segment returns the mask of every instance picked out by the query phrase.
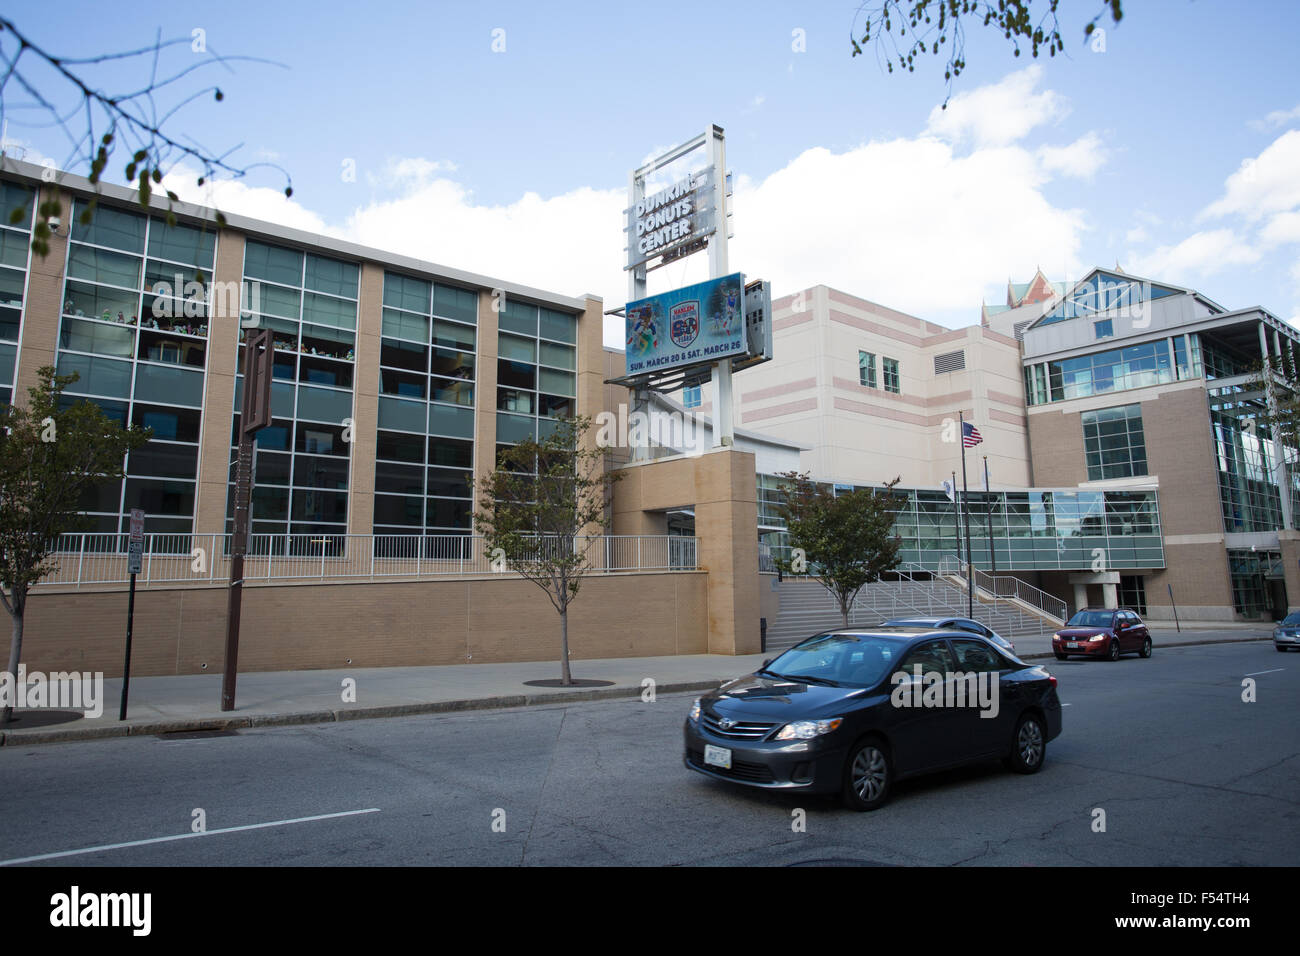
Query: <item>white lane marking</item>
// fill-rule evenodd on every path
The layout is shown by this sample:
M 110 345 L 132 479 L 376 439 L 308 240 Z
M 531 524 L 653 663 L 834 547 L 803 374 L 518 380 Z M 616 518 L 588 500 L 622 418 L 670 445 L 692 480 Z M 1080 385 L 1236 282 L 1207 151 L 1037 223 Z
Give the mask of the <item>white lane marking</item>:
M 1270 673 L 1280 672 L 1286 670 L 1283 668 L 1277 668 L 1258 672 L 1254 672 L 1243 676 L 1257 676 Z
M 364 809 L 274 821 L 201 832 L 194 832 L 92 847 L 5 860 L 0 860 L 0 866 L 13 865 L 152 844 L 245 831 L 379 812 L 379 808 Z
M 1071 703 L 1062 703 L 1061 707 L 1066 707 L 1071 706 Z

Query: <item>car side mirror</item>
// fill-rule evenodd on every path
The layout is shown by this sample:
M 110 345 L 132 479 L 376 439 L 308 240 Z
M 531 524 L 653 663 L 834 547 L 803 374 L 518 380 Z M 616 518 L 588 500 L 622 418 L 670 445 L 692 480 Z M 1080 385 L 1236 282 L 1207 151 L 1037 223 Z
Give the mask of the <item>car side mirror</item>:
M 773 662 L 774 658 L 766 658 L 762 663 L 761 668 L 765 669 Z

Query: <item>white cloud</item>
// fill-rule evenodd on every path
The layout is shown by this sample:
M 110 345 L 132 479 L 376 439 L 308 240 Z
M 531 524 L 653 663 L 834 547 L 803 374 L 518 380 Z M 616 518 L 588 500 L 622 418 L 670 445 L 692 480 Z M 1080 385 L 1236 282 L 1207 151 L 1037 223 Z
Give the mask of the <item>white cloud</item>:
M 1260 237 L 1265 243 L 1270 245 L 1300 242 L 1300 210 L 1274 214 L 1260 232 Z
M 392 188 L 398 188 L 429 182 L 441 173 L 455 172 L 456 166 L 448 161 L 433 161 L 423 158 L 404 157 L 389 159 L 378 173 L 367 172 L 366 179 L 373 186 Z
M 1140 244 L 1148 240 L 1149 235 L 1144 227 L 1140 225 L 1127 230 L 1125 237 L 1125 241 L 1131 245 L 1135 245 Z
M 1091 180 L 1096 171 L 1108 160 L 1109 152 L 1096 132 L 1088 132 L 1073 143 L 1063 147 L 1043 146 L 1038 149 L 1037 155 L 1042 168 L 1049 172 L 1087 180 Z
M 1300 205 L 1300 130 L 1293 130 L 1282 135 L 1255 158 L 1244 160 L 1239 169 L 1226 179 L 1224 195 L 1203 210 L 1199 219 L 1238 215 L 1252 222 L 1271 214 L 1293 209 Z
M 1004 146 L 1018 141 L 1034 128 L 1045 123 L 1054 124 L 1067 114 L 1065 100 L 1052 90 L 1035 91 L 1043 73 L 1041 65 L 1036 64 L 1025 69 L 1008 75 L 997 83 L 958 93 L 948 102 L 947 109 L 935 107 L 929 115 L 928 132 L 955 143 L 971 141 L 977 146 Z
M 842 152 L 812 147 L 761 181 L 739 175 L 734 187 L 735 237 L 729 249 L 731 269 L 771 280 L 777 296 L 822 283 L 925 317 L 972 323 L 991 278 L 1031 275 L 1040 261 L 1078 275 L 1087 264 L 1078 259 L 1087 220 L 1083 210 L 1056 207 L 1043 190 L 1053 174 L 1085 175 L 1099 163 L 1089 135 L 1048 155 L 1015 145 L 986 145 L 1013 136 L 967 113 L 958 128 L 977 143 L 958 156 L 956 144 L 932 134 L 870 142 Z M 607 189 L 579 188 L 548 197 L 529 192 L 506 204 L 484 205 L 454 175 L 450 164 L 412 158 L 392 161 L 383 174 L 388 190 L 382 198 L 357 207 L 343 223 L 331 223 L 274 190 L 220 182 L 209 190 L 195 189 L 192 175 L 172 186 L 183 198 L 441 264 L 573 296 L 588 292 L 603 296 L 607 309 L 626 301 L 622 212 L 627 198 L 621 182 Z M 994 86 L 964 94 L 971 102 L 995 102 L 1017 118 L 1012 125 L 1018 132 L 1056 116 L 1060 105 L 1054 92 L 1034 92 L 1038 71 L 1032 67 Z M 651 292 L 687 284 L 706 276 L 707 256 L 698 255 L 650 274 Z M 618 343 L 613 319 L 607 342 Z
M 178 165 L 162 180 L 164 189 L 175 192 L 181 200 L 216 208 L 226 214 L 238 214 L 320 234 L 345 238 L 344 230 L 328 226 L 322 218 L 296 201 L 286 197 L 281 189 L 250 186 L 239 180 L 207 180 L 202 187 L 195 184 L 199 175 L 192 167 Z
M 1138 275 L 1148 276 L 1194 288 L 1198 286 L 1202 277 L 1232 266 L 1252 264 L 1261 259 L 1261 253 L 1242 240 L 1235 230 L 1224 228 L 1198 232 L 1176 244 L 1163 246 L 1137 260 L 1130 271 Z
M 1272 111 L 1265 116 L 1263 120 L 1253 120 L 1248 124 L 1253 128 L 1260 130 L 1271 128 L 1277 128 L 1287 124 L 1293 120 L 1300 120 L 1300 104 L 1291 109 Z

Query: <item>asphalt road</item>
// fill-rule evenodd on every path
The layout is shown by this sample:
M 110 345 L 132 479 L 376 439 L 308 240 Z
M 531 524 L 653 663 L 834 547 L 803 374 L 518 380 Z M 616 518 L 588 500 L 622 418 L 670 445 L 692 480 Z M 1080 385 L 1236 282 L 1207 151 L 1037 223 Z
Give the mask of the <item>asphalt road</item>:
M 682 767 L 680 727 L 693 695 L 380 720 L 258 730 L 198 739 L 127 738 L 71 744 L 0 748 L 0 861 L 142 841 L 160 841 L 38 860 L 62 866 L 417 865 L 620 864 L 644 865 L 868 863 L 958 865 L 1271 865 L 1300 861 L 1300 658 L 1260 643 L 1159 649 L 1151 660 L 1050 663 L 1066 706 L 1063 735 L 1049 745 L 1045 768 L 1035 776 L 1010 775 L 995 762 L 899 784 L 885 809 L 857 814 L 824 799 L 755 791 L 705 778 Z M 1242 702 L 1242 679 L 1255 680 L 1257 701 Z M 202 809 L 207 834 L 191 836 L 195 809 Z M 1097 808 L 1105 811 L 1105 832 L 1094 832 Z

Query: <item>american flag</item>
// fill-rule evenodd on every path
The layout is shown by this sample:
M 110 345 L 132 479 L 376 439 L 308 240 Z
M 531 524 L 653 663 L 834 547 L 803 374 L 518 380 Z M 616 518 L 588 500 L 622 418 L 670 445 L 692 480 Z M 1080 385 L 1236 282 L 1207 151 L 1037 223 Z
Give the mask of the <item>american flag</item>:
M 982 436 L 976 427 L 972 424 L 968 422 L 963 422 L 962 431 L 962 439 L 964 448 L 972 447 L 982 442 Z

